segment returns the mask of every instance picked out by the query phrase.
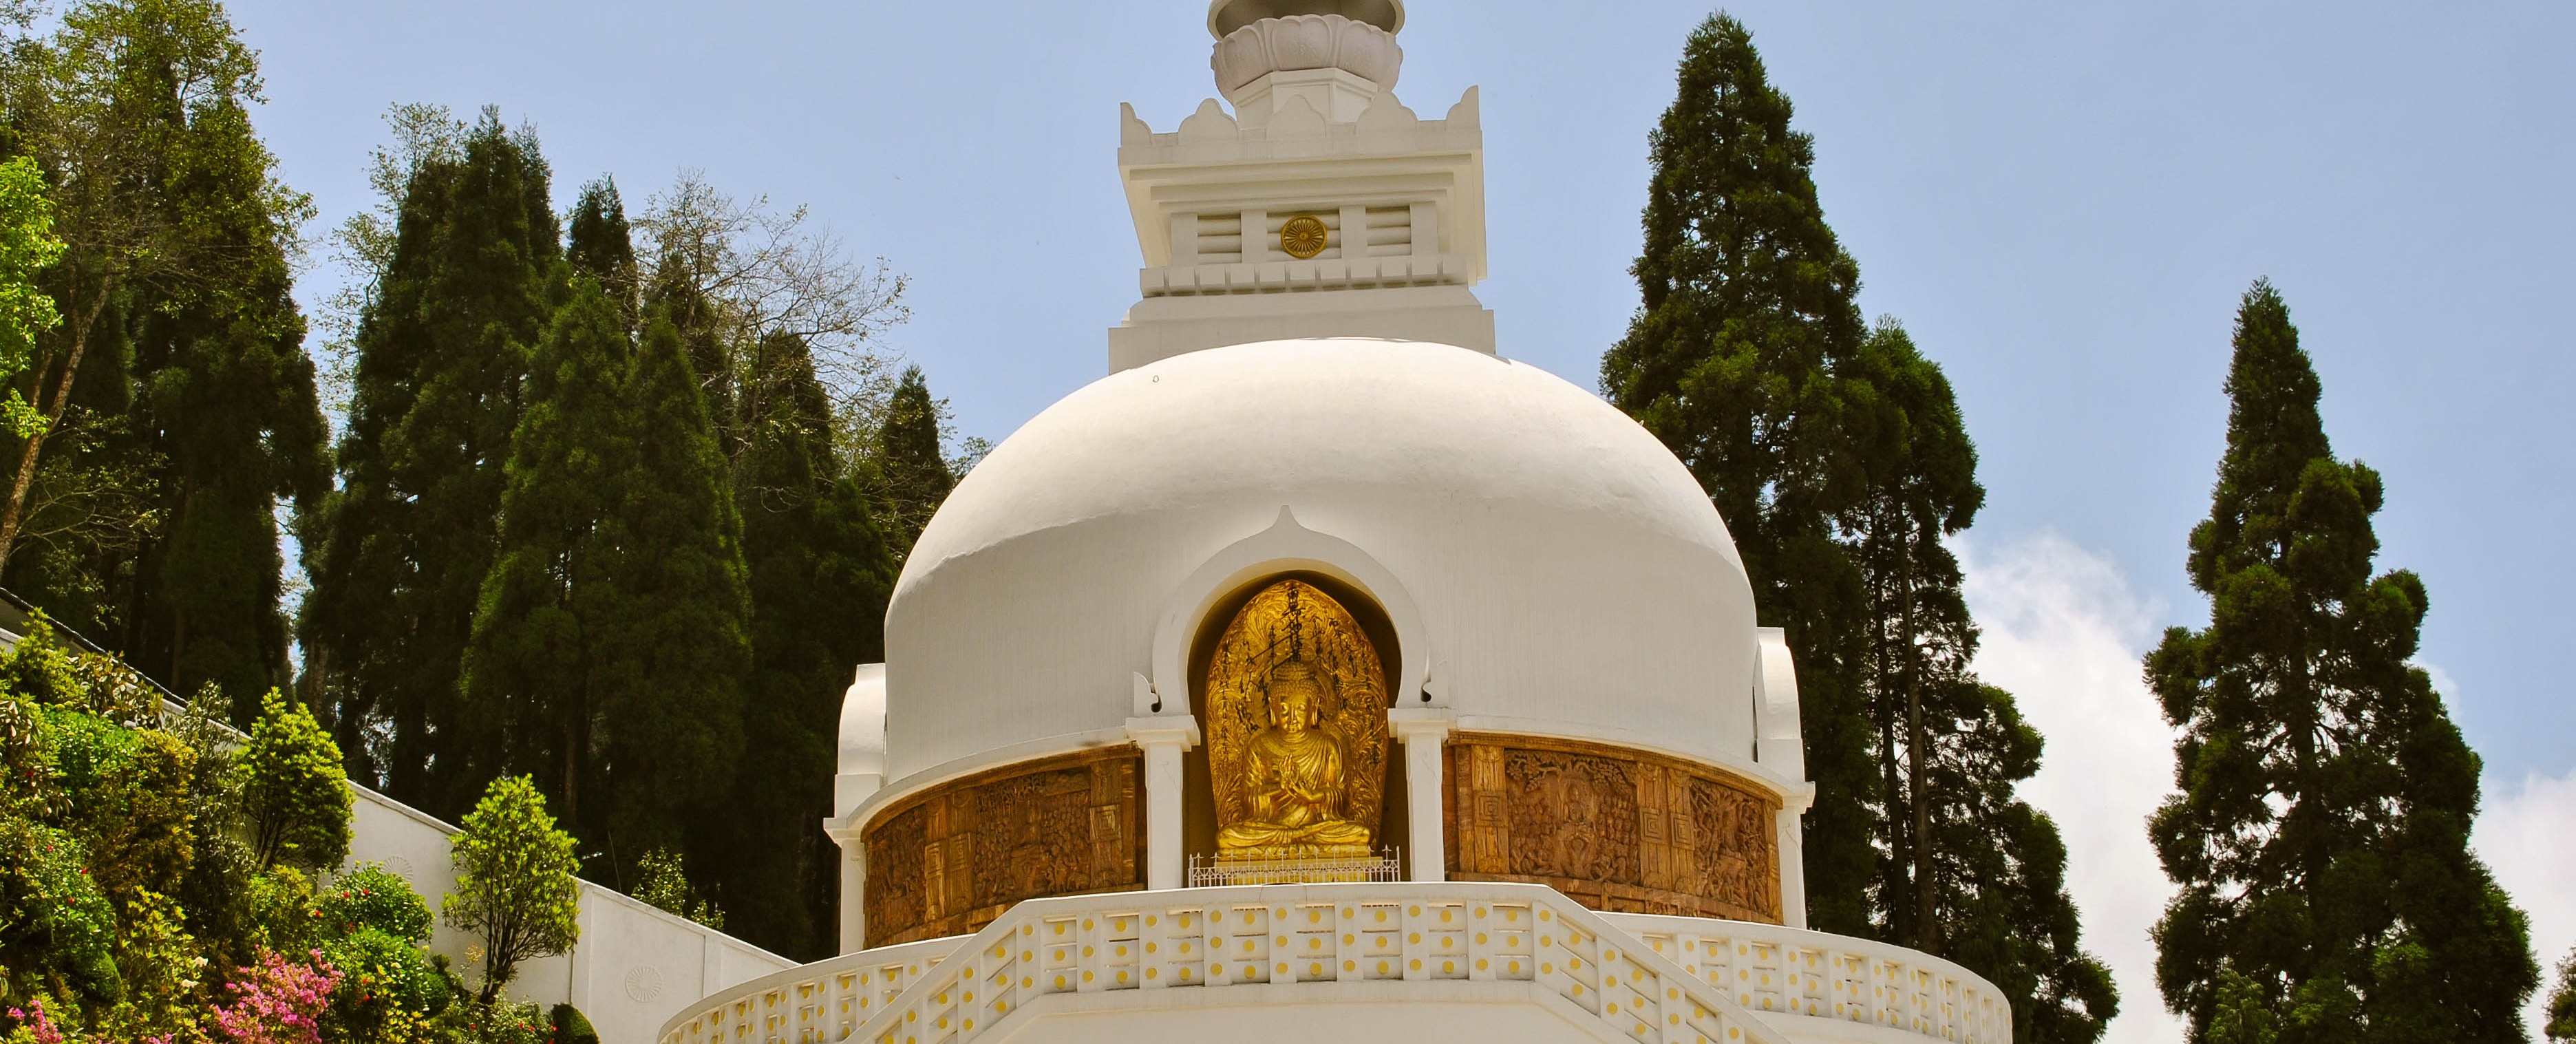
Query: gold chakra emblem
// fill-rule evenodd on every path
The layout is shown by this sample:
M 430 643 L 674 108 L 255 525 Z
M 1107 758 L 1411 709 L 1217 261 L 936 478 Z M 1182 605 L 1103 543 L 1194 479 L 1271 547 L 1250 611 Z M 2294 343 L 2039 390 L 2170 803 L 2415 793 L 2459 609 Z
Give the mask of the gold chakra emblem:
M 1280 229 L 1280 248 L 1292 258 L 1301 260 L 1313 258 L 1322 252 L 1327 244 L 1327 229 L 1319 218 L 1310 214 L 1300 214 L 1287 219 Z

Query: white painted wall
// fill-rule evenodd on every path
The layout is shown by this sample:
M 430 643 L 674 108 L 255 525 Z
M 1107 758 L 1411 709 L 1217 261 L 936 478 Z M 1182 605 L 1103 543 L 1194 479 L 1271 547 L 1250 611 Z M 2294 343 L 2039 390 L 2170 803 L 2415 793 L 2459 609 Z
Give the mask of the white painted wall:
M 582 1010 L 607 1044 L 648 1041 L 663 1022 L 695 999 L 729 986 L 796 966 L 794 962 L 585 880 L 580 883 L 579 941 L 572 952 L 522 964 L 508 993 L 517 999 L 546 1006 L 567 1001 Z M 406 879 L 436 910 L 441 897 L 456 886 L 449 839 L 458 829 L 369 789 L 355 786 L 351 863 L 379 862 Z M 480 940 L 441 923 L 434 929 L 431 951 L 447 956 L 471 981 L 481 964 L 466 954 Z

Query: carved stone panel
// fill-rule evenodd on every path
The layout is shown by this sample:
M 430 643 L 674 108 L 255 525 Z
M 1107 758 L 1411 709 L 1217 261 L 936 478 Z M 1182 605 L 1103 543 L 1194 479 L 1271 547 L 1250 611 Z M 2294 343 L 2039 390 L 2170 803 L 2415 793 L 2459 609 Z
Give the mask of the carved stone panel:
M 1135 747 L 1123 745 L 1006 766 L 942 784 L 901 800 L 878 814 L 866 830 L 866 945 L 871 947 L 974 932 L 1020 901 L 1049 896 L 1141 889 L 1144 835 L 1139 787 L 1141 756 Z
M 1720 769 L 1610 745 L 1529 736 L 1459 732 L 1448 740 L 1449 771 L 1444 804 L 1448 877 L 1455 880 L 1546 883 L 1595 909 L 1718 917 L 1781 924 L 1775 798 Z

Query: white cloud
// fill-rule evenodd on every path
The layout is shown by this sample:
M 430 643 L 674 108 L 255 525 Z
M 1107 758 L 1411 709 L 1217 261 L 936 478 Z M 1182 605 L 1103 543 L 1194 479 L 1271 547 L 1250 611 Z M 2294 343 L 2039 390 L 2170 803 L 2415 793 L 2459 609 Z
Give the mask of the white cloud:
M 2473 830 L 2472 844 L 2520 909 L 2529 916 L 2531 938 L 2543 971 L 2543 984 L 2526 1008 L 2526 1024 L 2537 1041 L 2552 970 L 2576 943 L 2576 769 L 2555 779 L 2532 773 L 2516 788 L 2492 778 L 2484 781 L 2485 808 Z
M 2069 848 L 2069 887 L 2083 913 L 2086 945 L 2110 965 L 2121 993 L 2122 1012 L 2105 1035 L 2105 1044 L 2180 1041 L 2183 1024 L 2165 1011 L 2154 985 L 2151 927 L 2171 892 L 2145 836 L 2144 820 L 2171 789 L 2172 736 L 2141 676 L 2141 658 L 2155 640 L 2163 608 L 2140 600 L 2111 561 L 2050 531 L 1993 546 L 1966 536 L 1953 544 L 1965 568 L 1966 595 L 1985 636 L 1975 668 L 1988 680 L 2014 693 L 2025 716 L 2048 739 L 2043 769 L 2022 787 L 2023 796 L 2056 820 Z M 2576 769 L 2555 778 L 2532 773 L 2516 785 L 2492 777 L 2483 781 L 2485 804 L 2471 840 L 2498 880 L 2530 918 L 2531 938 L 2545 973 L 2576 944 Z M 2421 663 L 2450 707 L 2462 699 L 2451 676 L 2437 664 Z M 2534 997 L 2525 1017 L 2536 1041 L 2545 988 Z
M 2147 840 L 2144 821 L 2171 788 L 2172 735 L 2141 676 L 2141 659 L 2154 637 L 2161 608 L 2141 601 L 2112 562 L 2050 531 L 2033 537 L 1994 545 L 1963 537 L 1953 545 L 1965 568 L 1965 592 L 1984 636 L 1975 667 L 1985 679 L 2014 693 L 2026 718 L 2047 738 L 2042 770 L 2020 789 L 2023 796 L 2055 819 L 2069 849 L 2068 886 L 2082 913 L 2086 947 L 2109 964 L 2120 992 L 2121 1012 L 2104 1035 L 2106 1044 L 2180 1041 L 2184 1026 L 2166 1011 L 2154 985 L 2151 928 L 2171 891 Z

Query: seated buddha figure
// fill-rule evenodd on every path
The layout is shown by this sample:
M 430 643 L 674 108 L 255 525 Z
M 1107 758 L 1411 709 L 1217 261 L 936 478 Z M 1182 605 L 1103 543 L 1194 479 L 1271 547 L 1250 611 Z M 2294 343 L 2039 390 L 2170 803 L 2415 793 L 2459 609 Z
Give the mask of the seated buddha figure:
M 1338 739 L 1318 726 L 1325 696 L 1320 678 L 1309 664 L 1294 660 L 1277 665 L 1270 673 L 1266 689 L 1271 724 L 1248 741 L 1241 774 L 1243 819 L 1221 830 L 1217 841 L 1221 852 L 1241 858 L 1355 854 L 1353 850 L 1364 852 L 1370 833 L 1366 826 L 1341 817 L 1345 807 L 1345 753 Z

